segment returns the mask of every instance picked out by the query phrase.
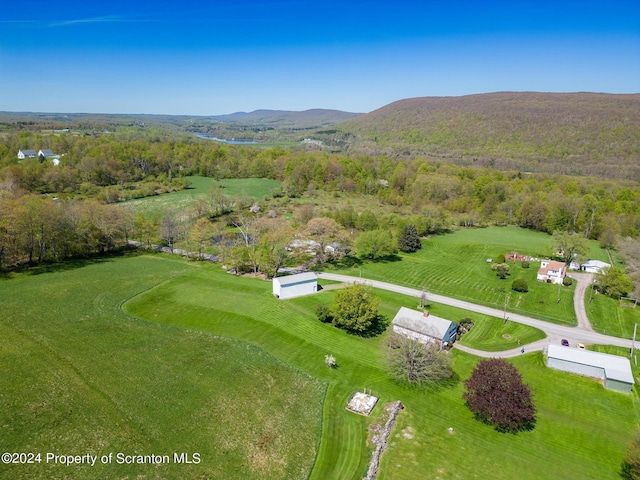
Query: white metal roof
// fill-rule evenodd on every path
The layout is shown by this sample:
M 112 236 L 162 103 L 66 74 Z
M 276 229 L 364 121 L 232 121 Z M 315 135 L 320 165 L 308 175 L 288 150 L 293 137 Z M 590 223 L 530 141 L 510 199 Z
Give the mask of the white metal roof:
M 315 273 L 311 272 L 305 272 L 303 273 L 274 278 L 273 281 L 277 282 L 282 286 L 288 286 L 296 284 L 305 283 L 313 281 L 317 281 L 317 277 Z
M 422 312 L 413 310 L 402 306 L 392 321 L 392 324 L 421 334 L 425 334 L 431 336 L 439 335 L 439 339 L 443 338 L 452 323 L 450 320 L 443 319 L 430 314 L 426 317 Z
M 588 260 L 582 264 L 582 267 L 594 267 L 600 269 L 611 267 L 612 266 L 608 263 L 598 260 Z
M 606 378 L 634 384 L 634 380 L 629 359 L 621 356 L 561 346 L 549 344 L 547 353 L 548 357 L 601 368 L 605 370 Z

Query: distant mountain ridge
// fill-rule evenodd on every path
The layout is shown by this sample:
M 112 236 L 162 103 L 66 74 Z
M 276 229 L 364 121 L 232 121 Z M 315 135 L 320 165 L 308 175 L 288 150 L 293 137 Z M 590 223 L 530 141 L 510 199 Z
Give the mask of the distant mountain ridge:
M 338 126 L 342 138 L 348 138 L 349 150 L 396 155 L 428 155 L 461 164 L 491 166 L 505 170 L 525 170 L 640 179 L 640 94 L 560 93 L 502 92 L 456 97 L 425 97 L 400 100 Z
M 250 126 L 255 125 L 277 128 L 321 128 L 329 126 L 333 126 L 355 118 L 363 114 L 327 109 L 311 109 L 303 111 L 294 111 L 261 109 L 250 112 L 240 112 L 224 115 L 209 116 L 210 119 L 222 122 L 233 123 Z

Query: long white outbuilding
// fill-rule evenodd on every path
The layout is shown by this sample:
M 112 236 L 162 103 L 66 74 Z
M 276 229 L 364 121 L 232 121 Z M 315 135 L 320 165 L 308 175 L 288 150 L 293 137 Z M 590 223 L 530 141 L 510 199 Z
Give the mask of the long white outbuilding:
M 630 393 L 635 382 L 633 376 L 629 359 L 621 356 L 561 346 L 550 344 L 547 349 L 547 366 L 555 369 L 587 376 L 604 380 L 604 388 L 624 393 Z

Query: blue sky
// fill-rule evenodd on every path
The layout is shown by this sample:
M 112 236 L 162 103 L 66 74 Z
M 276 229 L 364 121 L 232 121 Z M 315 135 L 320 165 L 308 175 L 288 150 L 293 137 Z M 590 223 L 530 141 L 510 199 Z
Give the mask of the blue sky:
M 640 93 L 640 0 L 572 1 L 456 1 L 358 1 L 248 0 L 198 2 L 193 0 L 141 2 L 134 0 L 76 1 L 0 0 L 0 111 L 190 114 L 212 115 L 259 109 L 303 110 L 313 108 L 329 108 L 355 112 L 369 112 L 399 99 L 426 96 L 452 96 L 500 91 L 514 91 Z

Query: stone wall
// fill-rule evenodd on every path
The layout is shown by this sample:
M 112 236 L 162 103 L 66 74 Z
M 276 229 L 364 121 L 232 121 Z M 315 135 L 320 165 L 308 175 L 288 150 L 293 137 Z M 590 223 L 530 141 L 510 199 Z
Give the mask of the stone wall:
M 396 420 L 397 414 L 404 408 L 400 400 L 390 404 L 389 413 L 389 417 L 386 422 L 381 435 L 376 437 L 376 447 L 371 460 L 367 474 L 363 480 L 375 480 L 377 475 L 381 456 L 384 451 L 387 447 L 387 441 L 390 435 Z M 384 410 L 388 410 L 386 406 Z

